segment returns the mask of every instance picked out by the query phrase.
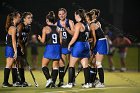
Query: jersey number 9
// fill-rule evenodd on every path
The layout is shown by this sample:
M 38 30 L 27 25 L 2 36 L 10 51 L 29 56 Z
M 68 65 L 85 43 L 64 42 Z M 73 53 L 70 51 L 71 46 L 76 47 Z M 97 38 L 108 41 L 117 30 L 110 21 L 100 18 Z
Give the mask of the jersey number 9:
M 63 39 L 67 39 L 67 33 L 66 32 L 62 32 L 62 37 Z
M 53 39 L 52 41 L 55 45 L 57 42 L 57 34 L 52 34 L 52 39 Z

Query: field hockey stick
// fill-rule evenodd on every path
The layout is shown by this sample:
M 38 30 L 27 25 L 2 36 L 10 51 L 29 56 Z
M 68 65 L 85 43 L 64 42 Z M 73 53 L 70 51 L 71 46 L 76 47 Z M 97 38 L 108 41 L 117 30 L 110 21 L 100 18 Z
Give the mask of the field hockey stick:
M 82 70 L 84 68 L 82 67 L 81 67 L 76 74 L 74 78 L 76 79 L 76 78 Z
M 24 59 L 27 65 L 29 70 L 34 82 L 36 87 L 40 86 L 37 84 L 39 83 L 37 83 L 32 71 L 30 66 L 26 58 Z
M 15 64 L 17 72 L 17 77 L 20 82 L 21 80 L 21 79 L 19 71 L 19 65 L 17 61 L 16 59 L 16 66 Z
M 64 76 L 62 77 L 64 77 L 68 69 L 69 65 L 69 63 L 68 63 L 64 71 Z M 63 62 L 64 64 L 64 61 L 62 57 L 61 59 Z

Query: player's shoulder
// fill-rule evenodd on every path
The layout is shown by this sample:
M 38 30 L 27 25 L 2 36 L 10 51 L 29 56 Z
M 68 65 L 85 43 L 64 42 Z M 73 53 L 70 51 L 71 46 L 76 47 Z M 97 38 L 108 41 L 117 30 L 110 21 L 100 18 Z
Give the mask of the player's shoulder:
M 9 31 L 13 30 L 12 31 L 14 30 L 15 32 L 17 28 L 14 26 L 10 26 L 9 29 Z

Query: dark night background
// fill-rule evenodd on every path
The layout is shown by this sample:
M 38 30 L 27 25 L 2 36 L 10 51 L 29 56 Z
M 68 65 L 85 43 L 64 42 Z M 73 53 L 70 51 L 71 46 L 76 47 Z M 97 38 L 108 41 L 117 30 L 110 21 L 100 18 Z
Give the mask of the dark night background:
M 4 28 L 5 24 L 6 16 L 10 13 L 17 10 L 21 12 L 25 12 L 29 11 L 33 13 L 34 17 L 33 16 L 32 32 L 30 33 L 35 34 L 41 34 L 41 30 L 42 28 L 45 24 L 45 17 L 48 12 L 53 10 L 56 14 L 57 16 L 57 12 L 59 8 L 63 7 L 67 9 L 68 13 L 68 18 L 74 20 L 74 11 L 79 8 L 83 8 L 87 10 L 89 10 L 95 8 L 100 9 L 101 11 L 101 16 L 104 20 L 101 22 L 103 26 L 109 25 L 110 26 L 114 28 L 112 30 L 121 32 L 122 33 L 129 38 L 132 42 L 136 43 L 140 42 L 140 16 L 139 5 L 138 0 L 6 0 L 2 1 L 2 0 L 0 2 L 0 44 L 4 43 L 5 39 L 5 35 L 6 33 Z

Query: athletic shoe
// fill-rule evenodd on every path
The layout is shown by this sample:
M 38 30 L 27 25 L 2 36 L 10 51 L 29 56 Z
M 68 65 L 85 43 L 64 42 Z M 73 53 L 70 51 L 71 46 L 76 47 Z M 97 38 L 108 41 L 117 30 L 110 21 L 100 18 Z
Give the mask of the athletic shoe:
M 46 88 L 51 87 L 49 86 L 53 83 L 52 79 L 48 79 L 46 83 Z
M 60 86 L 63 88 L 72 88 L 73 87 L 73 83 L 69 83 L 66 85 Z
M 126 72 L 126 67 L 125 69 L 124 67 L 120 69 L 120 72 Z
M 73 86 L 76 86 L 76 84 L 77 83 L 73 82 Z
M 93 83 L 89 83 L 89 87 L 92 88 L 93 87 Z
M 15 82 L 14 84 L 13 82 L 13 87 L 21 87 L 23 85 L 19 82 Z
M 52 88 L 56 88 L 57 86 L 53 83 L 51 83 L 50 87 Z
M 3 88 L 12 87 L 12 84 L 7 83 L 3 83 L 2 86 Z
M 64 83 L 60 81 L 58 85 L 56 86 L 61 87 L 63 84 L 64 86 Z
M 30 87 L 32 85 L 27 83 L 28 82 L 23 82 L 22 85 L 22 87 Z
M 82 88 L 90 88 L 89 83 L 87 83 L 83 85 Z
M 99 79 L 96 79 L 93 84 L 94 88 L 98 83 L 100 83 Z
M 111 72 L 114 72 L 115 71 L 115 67 L 114 66 L 112 67 L 107 71 Z
M 97 84 L 96 83 L 95 88 L 104 88 L 105 87 L 104 83 L 101 83 L 101 82 Z

